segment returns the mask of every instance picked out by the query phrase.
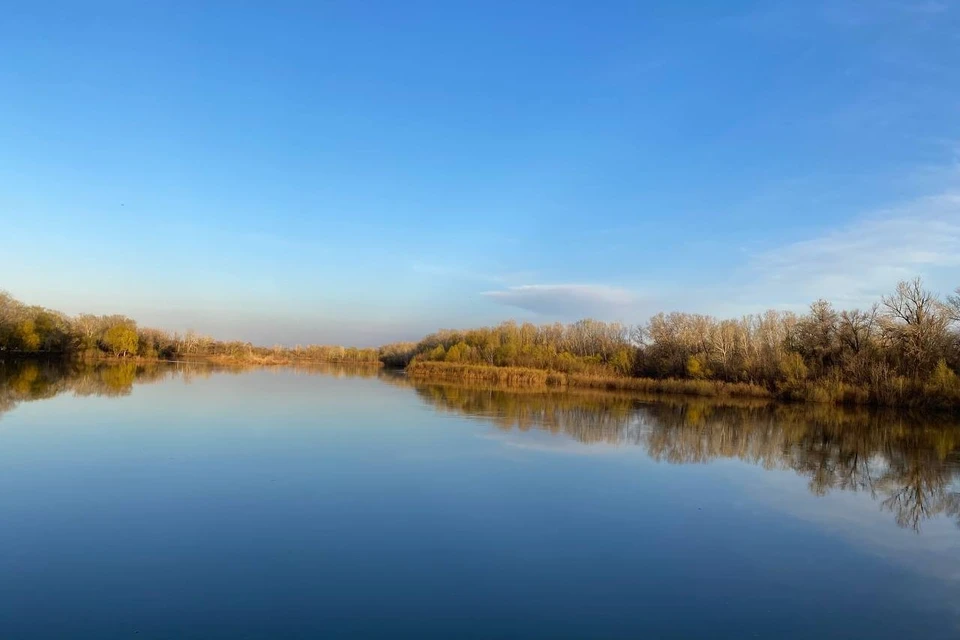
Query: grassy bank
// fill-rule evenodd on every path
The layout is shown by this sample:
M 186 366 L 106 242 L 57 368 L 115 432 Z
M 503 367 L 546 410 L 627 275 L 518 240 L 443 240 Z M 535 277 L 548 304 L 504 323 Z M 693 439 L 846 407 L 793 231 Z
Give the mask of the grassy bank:
M 647 393 L 661 393 L 709 397 L 736 397 L 773 398 L 772 394 L 762 386 L 747 384 L 736 384 L 714 381 L 669 379 L 659 380 L 655 379 L 562 373 L 530 368 L 456 364 L 437 362 L 413 361 L 406 369 L 408 375 L 418 379 L 477 384 L 490 384 L 532 388 L 562 387 L 616 391 L 631 391 Z
M 566 384 L 566 378 L 564 374 L 537 369 L 518 367 L 501 367 L 421 361 L 413 361 L 406 368 L 407 374 L 412 377 L 431 380 L 477 384 L 486 384 L 536 388 L 543 388 L 553 386 L 562 386 Z
M 605 375 L 569 374 L 530 368 L 461 364 L 413 360 L 406 369 L 408 375 L 416 379 L 450 382 L 499 385 L 520 388 L 570 388 L 680 395 L 713 398 L 750 398 L 843 405 L 881 406 L 960 410 L 960 394 L 950 380 L 942 384 L 912 382 L 900 377 L 870 389 L 835 380 L 823 380 L 781 385 L 774 389 L 751 383 L 731 383 L 720 381 L 669 378 L 659 379 Z

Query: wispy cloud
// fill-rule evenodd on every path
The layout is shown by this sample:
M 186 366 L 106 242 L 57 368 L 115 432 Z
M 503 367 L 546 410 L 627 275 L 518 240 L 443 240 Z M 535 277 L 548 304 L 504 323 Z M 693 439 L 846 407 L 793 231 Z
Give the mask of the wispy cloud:
M 774 308 L 802 310 L 812 301 L 821 297 L 847 308 L 868 306 L 890 292 L 898 281 L 921 275 L 929 287 L 940 292 L 951 291 L 960 284 L 960 187 L 950 187 L 933 196 L 922 197 L 885 209 L 869 212 L 809 237 L 747 253 L 744 264 L 730 273 L 720 274 L 721 281 L 708 288 L 645 284 L 642 296 L 638 291 L 607 284 L 529 284 L 482 292 L 482 296 L 499 304 L 532 312 L 548 319 L 571 320 L 586 317 L 639 323 L 655 312 L 676 310 L 702 312 L 727 317 Z
M 819 236 L 767 250 L 753 257 L 750 268 L 754 273 L 757 295 L 768 295 L 777 291 L 780 298 L 812 300 L 817 297 L 858 304 L 888 292 L 898 280 L 920 275 L 936 280 L 938 276 L 958 276 L 955 268 L 960 267 L 960 191 L 949 191 L 940 195 L 922 198 L 895 208 L 875 213 Z
M 503 290 L 482 292 L 482 295 L 501 304 L 534 312 L 539 314 L 566 318 L 590 316 L 612 317 L 629 310 L 637 300 L 637 294 L 624 288 L 601 284 L 531 284 L 511 287 Z

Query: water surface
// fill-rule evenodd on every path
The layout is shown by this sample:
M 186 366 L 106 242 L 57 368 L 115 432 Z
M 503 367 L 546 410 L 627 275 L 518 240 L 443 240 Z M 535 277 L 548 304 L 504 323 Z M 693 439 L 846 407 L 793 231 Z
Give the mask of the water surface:
M 0 373 L 0 638 L 122 638 L 513 637 L 568 638 L 702 637 L 953 638 L 960 636 L 960 425 L 953 418 L 749 403 L 727 405 L 602 394 L 524 393 L 414 383 L 393 373 L 325 368 L 234 371 L 179 365 L 87 367 L 5 362 Z

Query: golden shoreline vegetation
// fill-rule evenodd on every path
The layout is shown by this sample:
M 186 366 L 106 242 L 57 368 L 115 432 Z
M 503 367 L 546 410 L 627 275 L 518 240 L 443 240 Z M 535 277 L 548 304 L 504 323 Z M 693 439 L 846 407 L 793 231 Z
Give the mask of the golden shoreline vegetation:
M 825 403 L 960 409 L 960 290 L 944 299 L 926 289 L 919 279 L 899 283 L 894 291 L 867 309 L 838 310 L 822 299 L 813 303 L 805 314 L 774 310 L 730 319 L 683 313 L 659 313 L 640 326 L 585 319 L 571 324 L 503 323 L 495 327 L 438 331 L 418 341 L 363 348 L 321 345 L 263 347 L 240 341 L 224 342 L 189 331 L 183 334 L 142 327 L 126 316 L 67 315 L 41 307 L 27 306 L 0 291 L 0 357 L 73 357 L 86 359 L 199 360 L 222 364 L 276 365 L 331 363 L 404 368 L 412 378 L 530 388 L 583 388 L 714 397 L 744 397 Z

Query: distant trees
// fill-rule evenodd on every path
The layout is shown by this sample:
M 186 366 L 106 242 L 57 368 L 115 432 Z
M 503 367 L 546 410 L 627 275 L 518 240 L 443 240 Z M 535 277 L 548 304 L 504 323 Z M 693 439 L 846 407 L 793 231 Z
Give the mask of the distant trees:
M 954 373 L 960 368 L 960 290 L 942 301 L 917 279 L 899 283 L 893 293 L 867 309 L 837 310 L 826 300 L 816 300 L 805 314 L 772 310 L 735 319 L 719 319 L 705 315 L 674 312 L 655 314 L 646 324 L 630 328 L 619 324 L 585 320 L 571 324 L 532 325 L 507 322 L 496 327 L 459 331 L 440 331 L 421 340 L 405 360 L 545 369 L 564 373 L 742 383 L 762 386 L 781 397 L 821 401 L 890 404 L 934 403 L 960 406 L 960 389 Z
M 353 364 L 379 364 L 380 355 L 378 349 L 318 345 L 298 346 L 292 349 L 279 346 L 271 349 L 260 347 L 244 342 L 223 342 L 193 331 L 172 334 L 158 329 L 139 327 L 135 321 L 123 315 L 103 316 L 84 314 L 71 318 L 63 314 L 39 307 L 26 306 L 4 292 L 0 292 L 0 353 L 75 355 L 94 358 L 102 356 L 121 358 L 171 359 L 182 358 L 212 358 L 233 361 L 269 363 L 288 362 L 329 362 Z
M 638 347 L 636 372 L 641 376 L 701 378 L 760 384 L 787 397 L 829 401 L 870 402 L 894 405 L 935 396 L 938 403 L 960 404 L 960 388 L 944 382 L 943 371 L 955 371 L 958 366 L 958 315 L 960 293 L 942 302 L 917 279 L 899 283 L 894 293 L 866 310 L 837 311 L 827 301 L 817 300 L 804 315 L 773 311 L 729 321 L 688 314 L 658 314 L 639 333 L 643 338 Z M 940 372 L 934 385 L 933 377 L 935 370 Z
M 0 351 L 17 351 L 29 353 L 44 352 L 58 352 L 68 350 L 73 347 L 68 319 L 62 314 L 39 307 L 26 306 L 5 293 L 0 291 Z
M 391 361 L 408 361 L 414 357 L 427 361 L 440 361 L 450 363 L 521 367 L 552 370 L 568 373 L 614 373 L 620 375 L 629 375 L 633 369 L 636 348 L 630 341 L 628 328 L 623 325 L 592 320 L 583 320 L 569 325 L 555 324 L 537 326 L 530 323 L 505 322 L 495 327 L 461 331 L 445 330 L 429 335 L 411 348 L 407 344 L 401 349 L 393 345 L 380 351 Z
M 72 318 L 48 309 L 26 306 L 0 291 L 0 352 L 35 353 L 69 353 L 148 358 L 212 358 L 255 363 L 324 362 L 405 367 L 413 361 L 544 370 L 583 377 L 631 377 L 696 381 L 701 389 L 710 383 L 753 385 L 783 398 L 852 403 L 960 405 L 960 385 L 955 374 L 960 368 L 960 288 L 942 300 L 916 279 L 899 283 L 893 293 L 867 309 L 838 310 L 825 300 L 816 300 L 804 314 L 774 310 L 723 320 L 706 315 L 675 312 L 656 314 L 643 325 L 631 326 L 588 319 L 568 324 L 502 323 L 494 327 L 438 331 L 415 343 L 395 343 L 376 349 L 321 345 L 263 348 L 244 342 L 222 342 L 190 330 L 182 334 L 141 327 L 127 317 L 83 315 Z

